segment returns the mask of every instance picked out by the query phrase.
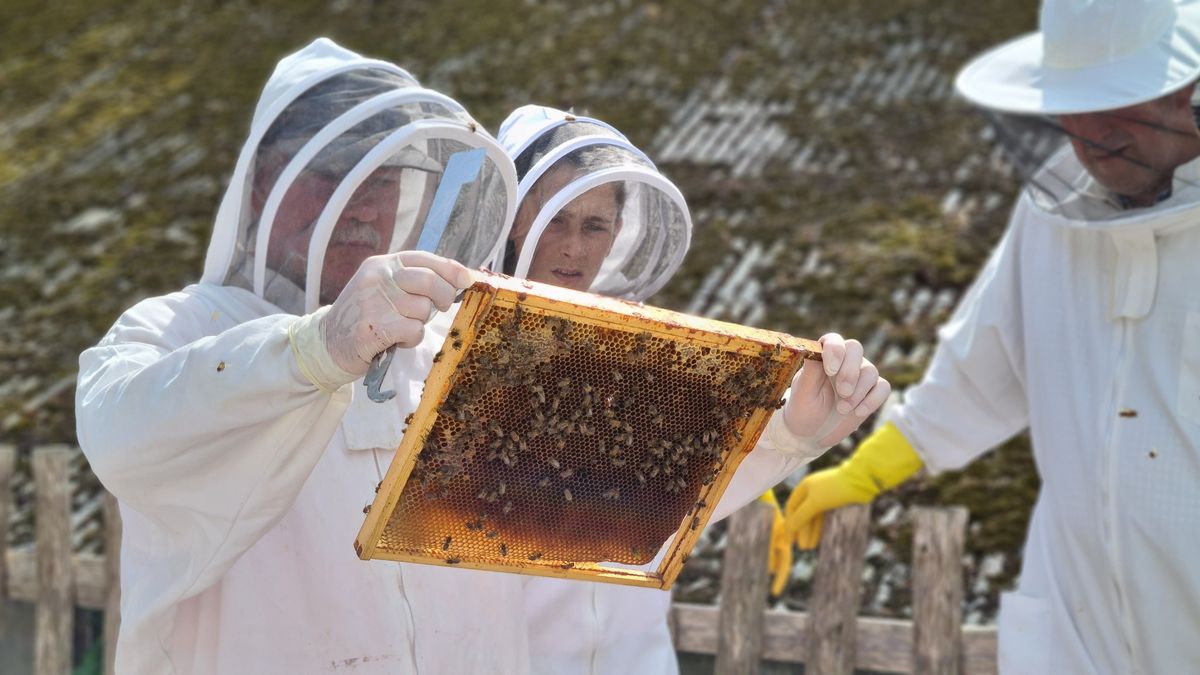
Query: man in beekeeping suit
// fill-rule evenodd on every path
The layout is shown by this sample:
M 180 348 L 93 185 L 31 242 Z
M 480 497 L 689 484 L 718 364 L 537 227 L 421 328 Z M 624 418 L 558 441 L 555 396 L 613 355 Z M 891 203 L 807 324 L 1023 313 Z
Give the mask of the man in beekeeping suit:
M 681 193 L 625 136 L 604 122 L 538 106 L 525 106 L 513 112 L 502 125 L 498 139 L 515 162 L 519 179 L 517 215 L 504 253 L 498 264 L 504 271 L 531 280 L 635 300 L 645 299 L 664 285 L 679 267 L 691 239 L 691 218 Z M 535 673 L 674 673 L 679 671 L 667 621 L 671 597 L 669 591 L 531 576 L 525 582 L 531 661 Z M 715 518 L 725 517 L 852 432 L 887 398 L 891 388 L 864 357 L 859 343 L 832 333 L 823 337 L 824 365 L 809 363 L 796 376 L 785 407 L 771 419 L 756 449 L 742 462 L 714 513 Z
M 515 207 L 516 182 L 510 159 L 455 101 L 422 87 L 406 71 L 319 39 L 281 61 L 265 87 L 214 228 L 202 281 L 179 292 L 142 301 L 122 315 L 99 344 L 81 354 L 77 398 L 78 438 L 96 475 L 119 499 L 124 525 L 122 548 L 122 626 L 115 658 L 121 673 L 305 673 L 347 670 L 362 673 L 523 673 L 529 669 L 524 624 L 511 619 L 523 604 L 519 578 L 357 559 L 351 543 L 402 430 L 404 416 L 413 409 L 436 346 L 422 340 L 427 323 L 442 321 L 458 290 L 472 283 L 466 266 L 477 266 L 501 250 Z M 367 401 L 361 381 L 374 357 L 391 346 L 397 349 L 387 384 L 398 393 L 392 404 Z
M 884 426 L 839 467 L 807 477 L 788 501 L 788 521 L 803 548 L 817 544 L 822 512 L 850 502 L 865 502 L 924 467 L 933 472 L 958 468 L 1028 427 L 1042 487 L 1030 524 L 1018 589 L 1002 596 L 999 620 L 999 668 L 1006 673 L 1173 673 L 1194 671 L 1200 659 L 1200 575 L 1195 572 L 1200 549 L 1200 292 L 1200 136 L 1191 99 L 1200 73 L 1200 3 L 1193 0 L 1045 0 L 1037 33 L 1018 38 L 975 59 L 958 75 L 957 89 L 972 101 L 997 113 L 1024 115 L 1024 126 L 1000 124 L 1001 136 L 1026 158 L 1050 144 L 1045 129 L 1062 134 L 1062 144 L 1033 173 L 1012 214 L 1007 233 L 946 326 L 929 369 Z

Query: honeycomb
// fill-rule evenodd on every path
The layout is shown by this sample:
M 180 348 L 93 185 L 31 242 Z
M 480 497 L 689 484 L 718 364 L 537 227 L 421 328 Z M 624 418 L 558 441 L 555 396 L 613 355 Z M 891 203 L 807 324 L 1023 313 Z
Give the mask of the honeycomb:
M 425 386 L 425 390 L 357 542 L 360 556 L 539 574 L 543 573 L 668 587 L 737 464 L 756 439 L 803 357 L 819 357 L 819 348 L 807 341 L 490 274 L 469 290 Z M 673 542 L 656 570 L 649 567 L 667 542 Z

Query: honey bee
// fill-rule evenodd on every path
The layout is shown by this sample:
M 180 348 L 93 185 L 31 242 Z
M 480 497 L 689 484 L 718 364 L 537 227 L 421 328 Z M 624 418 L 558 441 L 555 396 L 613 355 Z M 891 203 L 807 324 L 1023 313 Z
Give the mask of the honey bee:
M 442 351 L 438 351 L 434 356 L 433 359 L 433 363 L 437 363 L 441 360 L 442 356 Z
M 462 559 L 457 557 L 452 557 L 445 560 L 446 563 L 452 565 L 456 565 L 462 562 Z
M 551 457 L 548 461 L 551 467 L 557 470 L 562 468 L 560 461 L 556 458 Z
M 502 509 L 503 513 L 507 514 L 511 513 L 514 508 L 513 501 L 506 501 Z
M 452 541 L 452 536 L 446 536 L 442 544 L 442 551 L 448 550 Z
M 456 339 L 452 342 L 452 348 L 456 350 L 461 350 L 463 345 L 462 340 Z
M 508 552 L 508 548 L 506 543 L 499 543 L 499 551 L 501 556 L 506 557 Z
M 499 534 L 497 530 L 490 530 L 485 534 L 486 538 L 490 539 L 495 538 Z
M 568 488 L 564 488 L 563 493 L 564 499 L 568 502 L 573 502 L 573 496 L 571 490 Z
M 697 529 L 700 523 L 700 518 L 697 516 L 693 516 L 692 521 L 691 519 L 690 529 L 693 530 Z
M 536 484 L 540 487 L 548 487 L 551 482 L 551 477 L 544 477 Z
M 452 328 L 449 333 L 449 337 L 453 339 L 460 338 L 461 334 L 458 328 Z
M 415 413 L 409 413 L 404 419 L 404 425 L 411 425 L 414 419 Z
M 559 565 L 563 569 L 572 569 L 575 565 L 575 563 L 571 562 L 566 562 Z
M 560 478 L 564 479 L 568 479 L 572 477 L 575 473 L 574 469 L 568 468 L 559 473 Z
M 539 550 L 538 552 L 534 552 L 529 555 L 528 559 L 531 561 L 535 561 L 541 558 L 543 554 Z
M 607 491 L 602 494 L 602 498 L 615 501 L 619 499 L 619 489 L 615 487 Z

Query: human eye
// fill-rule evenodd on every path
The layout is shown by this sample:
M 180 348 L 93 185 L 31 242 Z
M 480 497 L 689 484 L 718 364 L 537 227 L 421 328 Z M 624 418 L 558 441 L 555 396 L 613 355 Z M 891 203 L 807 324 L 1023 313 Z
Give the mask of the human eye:
M 611 229 L 610 224 L 606 221 L 599 219 L 588 219 L 584 224 L 585 231 L 592 233 L 608 233 Z

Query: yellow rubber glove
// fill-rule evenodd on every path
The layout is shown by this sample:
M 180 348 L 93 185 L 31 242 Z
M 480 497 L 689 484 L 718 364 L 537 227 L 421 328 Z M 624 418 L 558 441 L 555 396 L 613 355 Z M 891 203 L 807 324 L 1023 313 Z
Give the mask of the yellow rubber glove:
M 824 512 L 850 504 L 870 502 L 882 491 L 896 486 L 920 470 L 924 464 L 916 452 L 896 427 L 889 422 L 865 439 L 849 458 L 836 467 L 811 474 L 802 480 L 787 499 L 785 527 L 800 549 L 813 549 L 819 544 Z
M 771 535 L 768 564 L 772 576 L 771 595 L 775 597 L 779 596 L 785 588 L 788 581 L 793 563 L 792 537 L 785 525 L 785 519 L 783 513 L 772 489 L 768 489 L 759 497 L 759 501 L 768 504 L 774 508 L 774 517 Z

